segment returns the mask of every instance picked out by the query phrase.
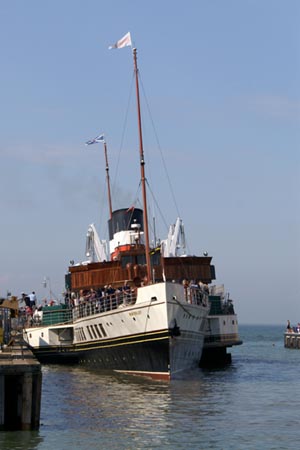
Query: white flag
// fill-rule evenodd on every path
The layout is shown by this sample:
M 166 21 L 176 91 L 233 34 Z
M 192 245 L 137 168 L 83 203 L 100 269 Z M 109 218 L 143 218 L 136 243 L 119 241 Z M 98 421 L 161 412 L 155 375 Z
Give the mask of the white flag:
M 102 135 L 97 136 L 97 137 L 86 142 L 85 145 L 90 145 L 103 142 L 104 144 L 105 140 L 103 133 Z
M 115 49 L 122 48 L 128 46 L 132 46 L 131 37 L 130 32 L 129 32 L 119 40 L 113 45 L 110 46 L 109 49 Z

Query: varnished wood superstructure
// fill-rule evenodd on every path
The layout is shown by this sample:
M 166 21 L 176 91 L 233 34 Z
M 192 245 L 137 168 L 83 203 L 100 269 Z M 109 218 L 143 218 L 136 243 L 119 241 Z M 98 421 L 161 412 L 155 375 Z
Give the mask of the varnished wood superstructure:
M 134 248 L 130 251 L 120 253 L 119 259 L 115 261 L 101 262 L 71 266 L 69 268 L 69 276 L 68 289 L 76 291 L 83 289 L 96 289 L 109 284 L 116 287 L 122 285 L 126 280 L 131 286 L 140 287 L 147 274 L 146 265 L 142 264 L 138 264 L 134 261 L 143 255 L 140 248 Z M 214 267 L 211 263 L 211 257 L 199 257 L 195 256 L 163 258 L 160 254 L 155 254 L 150 258 L 154 261 L 151 265 L 153 276 L 153 281 L 157 282 L 163 280 L 164 277 L 166 281 L 183 281 L 184 279 L 198 281 L 208 284 L 215 278 L 215 272 Z M 126 262 L 129 258 L 133 262 Z

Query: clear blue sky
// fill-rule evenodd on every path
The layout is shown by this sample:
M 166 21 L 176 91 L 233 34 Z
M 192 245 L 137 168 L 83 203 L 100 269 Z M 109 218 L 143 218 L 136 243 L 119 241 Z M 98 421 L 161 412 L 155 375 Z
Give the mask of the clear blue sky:
M 135 197 L 139 179 L 137 131 L 134 92 L 131 96 L 133 67 L 130 48 L 109 51 L 108 47 L 129 31 L 137 48 L 142 87 L 143 120 L 147 178 L 167 224 L 176 221 L 177 209 L 172 200 L 160 156 L 162 152 L 179 211 L 185 225 L 190 253 L 201 254 L 206 249 L 213 258 L 218 283 L 224 283 L 234 300 L 240 323 L 280 323 L 300 321 L 300 130 L 300 2 L 296 0 L 243 0 L 141 1 L 51 0 L 13 0 L 0 3 L 0 44 L 1 56 L 0 147 L 1 165 L 0 188 L 0 295 L 5 296 L 8 289 L 15 295 L 35 290 L 41 300 L 48 292 L 42 285 L 44 276 L 50 277 L 52 290 L 58 295 L 64 290 L 64 276 L 70 260 L 84 261 L 85 235 L 89 224 L 94 222 L 103 238 L 107 238 L 106 219 L 105 168 L 102 145 L 85 147 L 84 142 L 102 132 L 106 135 L 109 150 L 110 170 L 114 188 L 114 207 L 128 207 Z M 166 238 L 167 230 L 157 217 L 157 227 L 161 238 Z

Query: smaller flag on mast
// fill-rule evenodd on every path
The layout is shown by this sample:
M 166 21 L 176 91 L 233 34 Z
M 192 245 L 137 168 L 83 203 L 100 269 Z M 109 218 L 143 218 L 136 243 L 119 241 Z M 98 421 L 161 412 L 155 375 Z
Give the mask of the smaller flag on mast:
M 103 142 L 104 143 L 105 141 L 104 134 L 102 134 L 98 136 L 97 137 L 86 142 L 85 145 L 90 145 Z
M 132 46 L 132 44 L 130 32 L 129 32 L 126 34 L 119 40 L 114 44 L 110 46 L 109 45 L 109 49 L 117 49 L 122 48 L 128 46 Z

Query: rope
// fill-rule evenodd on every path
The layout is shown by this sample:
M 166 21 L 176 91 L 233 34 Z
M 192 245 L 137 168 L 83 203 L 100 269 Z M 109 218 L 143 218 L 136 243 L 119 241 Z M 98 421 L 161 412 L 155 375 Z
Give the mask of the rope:
M 166 176 L 171 194 L 172 197 L 174 202 L 175 207 L 177 211 L 177 215 L 180 216 L 179 210 L 174 193 L 173 189 L 167 169 L 167 166 L 165 161 L 160 143 L 158 137 L 154 123 L 149 105 L 145 91 L 142 81 L 140 76 L 139 76 L 141 83 L 142 89 L 144 96 L 148 112 L 151 122 L 156 140 L 157 144 L 161 157 L 166 175 Z
M 173 297 L 173 300 L 186 312 L 189 316 L 194 318 L 198 318 L 198 316 L 196 316 L 190 313 L 182 304 L 182 303 L 179 302 L 176 297 Z

